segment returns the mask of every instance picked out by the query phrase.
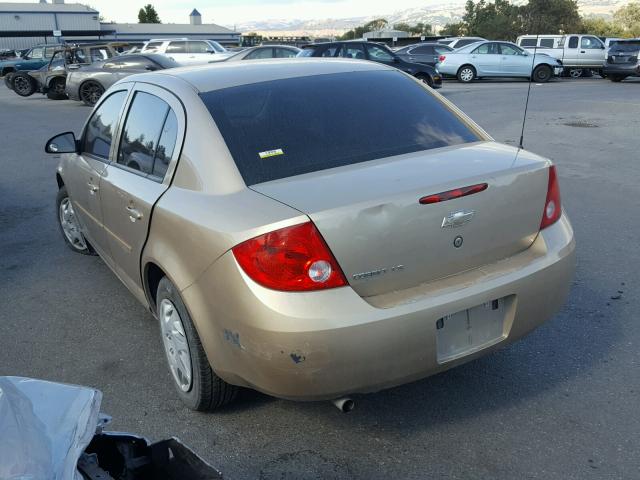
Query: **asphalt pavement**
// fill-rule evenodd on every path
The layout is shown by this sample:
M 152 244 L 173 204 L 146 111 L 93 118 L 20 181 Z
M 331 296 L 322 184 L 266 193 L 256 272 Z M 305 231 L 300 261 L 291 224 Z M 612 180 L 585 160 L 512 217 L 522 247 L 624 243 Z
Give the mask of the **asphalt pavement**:
M 56 159 L 43 153 L 44 142 L 54 134 L 70 130 L 78 132 L 91 109 L 70 101 L 52 101 L 39 94 L 25 99 L 0 86 L 0 375 L 20 375 L 92 386 L 104 392 L 103 410 L 114 417 L 111 429 L 138 433 L 155 440 L 177 435 L 231 479 L 387 479 L 391 478 L 530 479 L 640 479 L 640 248 L 640 81 L 616 83 L 595 78 L 557 81 L 532 86 L 524 144 L 527 149 L 553 159 L 558 166 L 562 200 L 576 231 L 578 264 L 569 302 L 554 318 L 525 339 L 477 361 L 412 384 L 356 398 L 356 410 L 345 416 L 329 403 L 295 403 L 244 390 L 238 403 L 215 415 L 187 411 L 174 393 L 155 321 L 98 258 L 74 254 L 64 244 L 55 221 Z M 527 82 L 485 82 L 463 85 L 450 80 L 441 91 L 498 140 L 514 145 L 519 140 Z

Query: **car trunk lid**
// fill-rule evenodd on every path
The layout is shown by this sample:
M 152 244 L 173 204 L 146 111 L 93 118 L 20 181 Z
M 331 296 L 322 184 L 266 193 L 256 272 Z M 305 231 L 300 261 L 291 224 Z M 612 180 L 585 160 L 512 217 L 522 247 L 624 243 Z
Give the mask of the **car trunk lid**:
M 537 237 L 544 206 L 548 182 L 548 161 L 527 152 L 492 142 L 478 142 L 470 144 L 420 152 L 311 173 L 251 186 L 254 190 L 295 208 L 309 216 L 325 239 L 353 289 L 360 295 L 365 297 L 408 288 L 495 262 L 527 249 Z M 420 204 L 419 198 L 482 183 L 487 183 L 487 189 L 461 197 L 436 203 Z

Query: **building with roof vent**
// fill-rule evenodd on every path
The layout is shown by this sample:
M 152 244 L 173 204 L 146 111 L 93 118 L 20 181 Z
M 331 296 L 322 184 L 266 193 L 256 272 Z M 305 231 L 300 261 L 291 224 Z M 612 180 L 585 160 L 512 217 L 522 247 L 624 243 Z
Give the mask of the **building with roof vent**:
M 201 15 L 198 11 L 198 10 L 194 8 L 189 17 L 190 19 L 190 24 L 193 25 L 200 25 L 202 24 L 202 20 Z

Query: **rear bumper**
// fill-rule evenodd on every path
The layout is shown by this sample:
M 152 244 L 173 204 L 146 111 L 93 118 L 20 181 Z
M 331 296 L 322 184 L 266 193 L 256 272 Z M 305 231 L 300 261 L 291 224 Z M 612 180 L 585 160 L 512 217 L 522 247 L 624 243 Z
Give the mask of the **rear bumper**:
M 640 75 L 640 65 L 636 63 L 627 65 L 619 64 L 606 64 L 602 71 L 607 75 L 625 75 L 629 76 L 636 75 Z
M 199 280 L 182 292 L 210 361 L 217 373 L 228 382 L 253 388 L 277 397 L 299 400 L 319 400 L 336 398 L 347 394 L 371 392 L 417 380 L 479 357 L 524 336 L 551 317 L 564 304 L 574 272 L 575 246 L 572 227 L 564 214 L 557 223 L 541 232 L 534 243 L 528 250 L 492 265 L 405 291 L 362 299 L 349 287 L 309 293 L 291 293 L 277 292 L 260 287 L 245 276 L 230 253 L 225 254 L 208 269 Z M 451 361 L 438 363 L 436 323 L 442 317 L 503 297 L 511 297 L 502 338 L 490 346 Z

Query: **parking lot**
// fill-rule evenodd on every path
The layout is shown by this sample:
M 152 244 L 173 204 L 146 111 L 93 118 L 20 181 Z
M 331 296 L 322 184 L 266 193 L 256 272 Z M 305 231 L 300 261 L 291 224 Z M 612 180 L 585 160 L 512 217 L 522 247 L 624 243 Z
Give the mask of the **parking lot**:
M 613 83 L 596 77 L 532 85 L 524 147 L 554 160 L 558 166 L 563 205 L 572 220 L 577 239 L 578 265 L 572 292 L 564 308 L 552 320 L 521 341 L 474 362 L 412 384 L 356 398 L 356 410 L 345 416 L 329 403 L 294 403 L 243 390 L 240 401 L 217 414 L 199 414 L 188 410 L 174 393 L 156 323 L 98 257 L 75 255 L 64 244 L 55 221 L 56 159 L 43 153 L 44 142 L 54 134 L 70 130 L 78 133 L 90 110 L 78 102 L 48 100 L 39 93 L 25 99 L 0 86 L 0 166 L 0 375 L 19 375 L 92 386 L 104 392 L 103 411 L 115 417 L 110 429 L 133 432 L 155 439 L 178 436 L 231 479 L 454 478 L 625 479 L 640 478 L 640 334 L 638 286 L 640 282 L 640 134 L 640 80 Z M 518 143 L 527 88 L 526 81 L 491 81 L 463 85 L 451 80 L 440 91 L 498 140 L 513 145 Z

